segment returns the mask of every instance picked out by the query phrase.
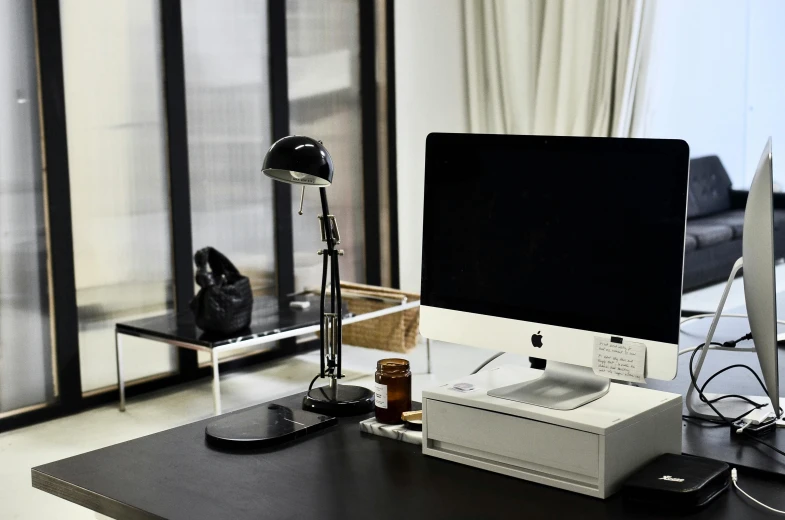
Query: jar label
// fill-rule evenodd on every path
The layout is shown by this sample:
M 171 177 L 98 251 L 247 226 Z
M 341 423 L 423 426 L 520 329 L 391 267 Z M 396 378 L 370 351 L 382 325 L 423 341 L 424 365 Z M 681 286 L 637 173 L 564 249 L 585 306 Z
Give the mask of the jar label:
M 387 385 L 378 383 L 375 383 L 375 405 L 377 408 L 388 409 L 388 400 Z

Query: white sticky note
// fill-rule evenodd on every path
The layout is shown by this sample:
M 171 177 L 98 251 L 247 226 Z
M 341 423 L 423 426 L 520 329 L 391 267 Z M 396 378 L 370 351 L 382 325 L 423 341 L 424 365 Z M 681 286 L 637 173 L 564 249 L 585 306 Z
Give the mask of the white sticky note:
M 646 355 L 646 346 L 642 343 L 630 342 L 616 343 L 604 338 L 595 337 L 592 367 L 595 374 L 613 379 L 644 383 L 645 379 L 644 375 Z

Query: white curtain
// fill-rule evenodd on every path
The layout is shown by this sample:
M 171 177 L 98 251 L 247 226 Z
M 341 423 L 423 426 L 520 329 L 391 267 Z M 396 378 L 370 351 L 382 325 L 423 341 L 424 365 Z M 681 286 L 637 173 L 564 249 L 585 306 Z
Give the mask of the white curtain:
M 646 0 L 464 0 L 466 61 L 471 132 L 491 133 L 608 136 L 637 136 L 639 124 L 635 117 L 645 102 L 644 82 L 640 79 L 645 72 L 653 6 Z

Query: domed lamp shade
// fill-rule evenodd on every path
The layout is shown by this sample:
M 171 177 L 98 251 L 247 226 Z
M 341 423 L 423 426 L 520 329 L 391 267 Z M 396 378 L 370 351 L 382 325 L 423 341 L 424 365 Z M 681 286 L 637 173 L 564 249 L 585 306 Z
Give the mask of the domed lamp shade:
M 265 175 L 273 179 L 291 184 L 323 187 L 331 185 L 334 170 L 331 156 L 320 141 L 304 136 L 295 136 L 283 137 L 272 145 L 265 157 L 262 170 Z

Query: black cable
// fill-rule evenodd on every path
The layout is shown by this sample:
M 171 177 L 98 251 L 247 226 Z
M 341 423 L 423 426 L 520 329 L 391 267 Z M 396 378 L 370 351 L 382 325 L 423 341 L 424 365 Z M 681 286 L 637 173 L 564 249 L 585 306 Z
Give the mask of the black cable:
M 754 407 L 753 409 L 759 409 L 767 405 L 758 403 L 757 403 L 748 398 L 747 397 L 735 394 L 727 394 L 708 401 L 714 403 L 715 403 L 725 399 L 734 398 L 745 401 Z
M 711 423 L 717 426 L 728 426 L 728 423 L 721 420 L 714 420 L 702 417 L 687 415 L 682 415 L 682 419 L 696 420 Z M 735 419 L 736 421 L 741 419 L 745 417 L 757 409 L 753 408 L 742 414 Z
M 499 352 L 487 359 L 475 369 L 471 372 L 471 376 L 477 373 L 490 363 L 505 353 L 506 352 Z
M 756 408 L 754 408 L 739 416 L 732 419 L 727 418 L 719 412 L 712 402 L 706 398 L 703 392 L 705 386 L 698 386 L 694 373 L 693 365 L 695 356 L 700 349 L 701 348 L 696 348 L 692 353 L 689 365 L 691 381 L 694 387 L 698 392 L 700 400 L 708 405 L 717 416 L 723 421 L 730 426 L 733 426 L 733 423 L 752 413 Z M 729 343 L 734 343 L 734 347 L 736 342 L 727 342 L 723 344 L 712 342 L 711 345 L 719 345 L 728 347 Z M 768 395 L 764 386 L 764 391 L 768 397 Z
M 714 406 L 703 394 L 702 387 L 698 387 L 693 368 L 693 363 L 695 355 L 700 348 L 700 346 L 694 350 L 690 359 L 689 368 L 691 381 L 695 389 L 698 391 L 701 401 L 705 402 L 723 422 L 732 428 L 736 428 L 733 423 L 743 417 L 752 412 L 754 408 L 745 413 L 732 421 L 728 419 L 717 410 Z M 746 432 L 741 432 L 747 438 L 765 446 L 779 454 L 785 456 L 785 452 L 770 444 Z M 749 333 L 738 340 L 721 344 L 723 346 L 733 348 L 740 341 L 752 338 L 751 333 Z M 759 378 L 757 378 L 759 382 L 762 386 L 766 396 L 770 398 L 768 391 Z M 707 419 L 689 416 L 683 416 L 683 418 L 696 419 L 702 419 L 708 422 L 715 422 Z M 717 345 L 713 341 L 712 345 Z M 780 407 L 780 413 L 783 411 Z
M 744 368 L 748 370 L 755 377 L 762 388 L 766 391 L 765 385 L 756 372 L 752 368 L 747 365 L 743 364 L 735 364 L 724 368 L 718 371 L 711 376 L 706 380 L 701 388 L 701 393 L 705 390 L 706 386 L 716 377 L 729 370 L 735 368 Z M 741 398 L 753 404 L 758 408 L 765 406 L 765 404 L 761 404 L 755 403 L 748 399 L 743 397 Z
M 785 456 L 785 451 L 783 451 L 779 449 L 771 444 L 764 441 L 752 435 L 745 432 L 742 433 L 745 433 L 747 438 L 763 445 L 776 452 L 781 455 Z
M 701 387 L 695 387 L 699 394 L 700 400 L 708 404 L 711 404 L 727 398 L 735 397 L 743 400 L 754 406 L 754 408 L 732 420 L 735 422 L 739 420 L 755 410 L 766 406 L 766 404 L 757 403 L 743 396 L 732 394 L 722 396 L 712 400 L 708 400 L 703 393 L 710 381 L 725 372 L 733 368 L 744 368 L 751 372 L 756 379 L 766 395 L 770 398 L 767 388 L 759 376 L 752 368 L 747 365 L 741 364 L 736 364 L 724 368 L 711 375 Z M 728 348 L 734 348 L 738 342 L 752 338 L 750 333 L 734 341 L 730 341 L 720 344 L 712 341 L 711 345 L 719 345 Z M 690 361 L 691 375 L 694 358 L 700 348 L 696 348 L 693 352 Z M 692 383 L 696 384 L 695 379 Z M 718 412 L 712 407 L 717 414 Z
M 317 374 L 312 380 L 309 385 L 308 389 L 308 393 L 309 395 L 311 391 L 316 380 L 321 377 L 321 374 Z M 325 372 L 325 377 L 330 377 L 333 373 L 333 369 L 331 368 L 326 371 Z
M 687 420 L 703 421 L 704 422 L 710 423 L 716 426 L 721 426 L 726 427 L 727 425 L 726 423 L 720 420 L 715 420 L 697 416 L 686 415 L 682 415 L 682 419 Z
M 309 395 L 311 391 L 314 383 L 320 376 L 322 374 L 317 374 L 312 380 L 309 385 L 308 389 L 308 393 Z

